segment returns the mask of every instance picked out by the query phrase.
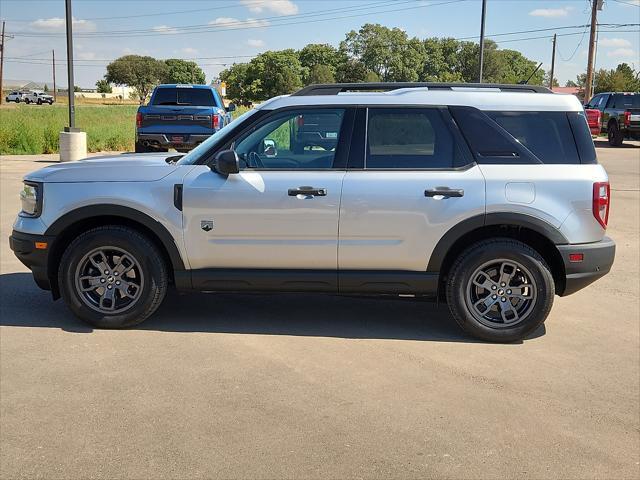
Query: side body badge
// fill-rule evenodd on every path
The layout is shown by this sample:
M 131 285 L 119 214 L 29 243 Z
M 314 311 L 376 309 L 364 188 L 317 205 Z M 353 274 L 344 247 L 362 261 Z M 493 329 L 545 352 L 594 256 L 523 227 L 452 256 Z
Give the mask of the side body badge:
M 207 232 L 211 231 L 214 227 L 214 221 L 212 220 L 201 220 L 201 229 L 206 232 Z

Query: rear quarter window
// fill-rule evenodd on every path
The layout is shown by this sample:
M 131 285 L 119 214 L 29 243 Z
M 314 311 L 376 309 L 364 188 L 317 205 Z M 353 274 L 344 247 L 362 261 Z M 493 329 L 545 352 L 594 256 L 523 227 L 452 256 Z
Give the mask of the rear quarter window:
M 522 111 L 488 111 L 482 112 L 472 107 L 452 107 L 451 110 L 478 163 L 505 164 L 568 164 L 595 163 L 595 152 L 586 120 L 582 112 Z

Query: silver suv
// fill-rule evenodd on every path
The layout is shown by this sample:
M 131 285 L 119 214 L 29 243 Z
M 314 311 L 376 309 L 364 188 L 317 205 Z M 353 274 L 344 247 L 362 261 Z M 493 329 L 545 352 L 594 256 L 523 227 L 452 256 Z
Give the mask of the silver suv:
M 158 308 L 170 285 L 179 290 L 304 292 L 439 297 L 449 304 L 453 318 L 470 334 L 489 341 L 508 342 L 525 338 L 547 318 L 555 295 L 570 295 L 609 272 L 614 259 L 615 243 L 605 235 L 610 203 L 608 176 L 599 164 L 581 104 L 574 96 L 553 94 L 543 87 L 503 85 L 406 84 L 315 84 L 292 95 L 274 98 L 238 118 L 184 157 L 164 154 L 122 155 L 46 167 L 25 177 L 22 204 L 10 242 L 17 257 L 32 270 L 37 285 L 63 298 L 75 315 L 97 327 L 118 328 L 139 324 Z

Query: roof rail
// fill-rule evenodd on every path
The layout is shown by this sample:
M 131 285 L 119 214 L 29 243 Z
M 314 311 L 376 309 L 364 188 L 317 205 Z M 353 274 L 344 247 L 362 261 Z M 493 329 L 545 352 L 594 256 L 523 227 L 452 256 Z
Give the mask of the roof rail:
M 420 82 L 375 82 L 371 83 L 346 83 L 324 84 L 315 84 L 307 86 L 293 93 L 292 96 L 329 95 L 336 95 L 343 92 L 358 91 L 389 91 L 406 88 L 422 88 L 426 87 L 431 90 L 451 90 L 455 88 L 497 88 L 503 91 L 538 93 L 553 93 L 547 88 L 542 86 L 514 84 L 466 83 L 442 83 Z

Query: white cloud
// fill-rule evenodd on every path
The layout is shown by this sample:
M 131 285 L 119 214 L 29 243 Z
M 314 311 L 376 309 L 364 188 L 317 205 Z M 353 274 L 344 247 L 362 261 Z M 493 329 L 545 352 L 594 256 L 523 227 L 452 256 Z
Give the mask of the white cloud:
M 84 52 L 80 51 L 77 55 L 78 59 L 83 60 L 92 60 L 96 58 L 96 54 L 93 52 Z
M 623 57 L 633 57 L 635 54 L 634 50 L 630 48 L 618 48 L 616 49 L 611 51 L 607 53 L 607 56 L 610 57 L 618 58 Z
M 528 13 L 530 16 L 545 17 L 545 18 L 566 17 L 569 13 L 573 7 L 564 7 L 560 8 L 540 9 L 536 9 Z
M 240 0 L 240 3 L 244 5 L 253 13 L 261 13 L 264 11 L 270 11 L 280 15 L 293 15 L 299 12 L 299 8 L 292 0 Z
M 61 31 L 65 30 L 66 22 L 65 24 L 65 19 L 58 17 L 53 17 L 46 19 L 38 19 L 30 23 L 29 25 L 32 29 L 37 30 L 50 32 Z M 73 17 L 72 23 L 74 31 L 96 31 L 96 24 L 87 20 L 78 19 Z
M 216 25 L 221 26 L 226 28 L 245 27 L 249 27 L 258 28 L 267 26 L 270 24 L 267 20 L 248 18 L 245 20 L 240 20 L 235 18 L 229 17 L 219 17 L 209 22 L 210 25 Z
M 598 41 L 599 46 L 608 47 L 630 47 L 632 43 L 625 39 L 619 38 L 603 38 Z
M 153 29 L 154 31 L 159 33 L 162 34 L 174 34 L 178 32 L 177 28 L 165 25 L 161 25 L 157 26 L 154 26 Z
M 187 55 L 196 55 L 198 54 L 198 50 L 194 48 L 190 47 L 186 47 L 181 49 L 181 52 Z
M 247 41 L 247 45 L 251 47 L 260 48 L 258 47 L 263 47 L 265 46 L 265 42 L 263 40 L 257 39 L 248 39 Z

